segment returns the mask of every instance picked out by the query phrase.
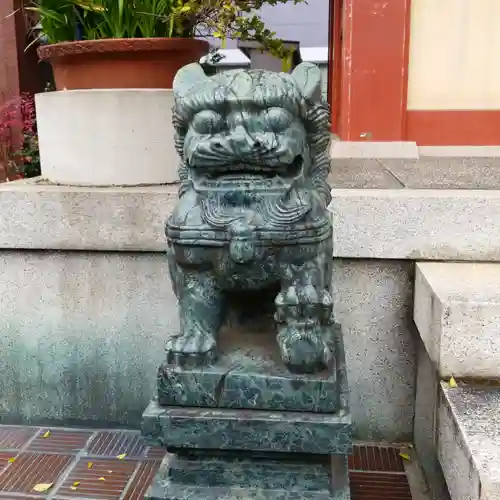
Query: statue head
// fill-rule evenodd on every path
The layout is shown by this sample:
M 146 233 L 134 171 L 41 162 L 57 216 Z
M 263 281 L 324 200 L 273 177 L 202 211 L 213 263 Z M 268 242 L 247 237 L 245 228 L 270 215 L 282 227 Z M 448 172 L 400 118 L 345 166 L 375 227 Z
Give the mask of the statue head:
M 329 167 L 327 150 L 330 137 L 328 108 L 321 99 L 321 73 L 315 65 L 303 63 L 290 74 L 253 70 L 234 70 L 207 77 L 200 65 L 195 63 L 186 66 L 177 73 L 173 84 L 174 98 L 173 120 L 176 133 L 176 146 L 182 160 L 180 177 L 185 189 L 192 185 L 198 191 L 216 189 L 222 186 L 234 190 L 288 190 L 291 186 L 311 182 L 329 199 L 329 189 L 325 182 Z

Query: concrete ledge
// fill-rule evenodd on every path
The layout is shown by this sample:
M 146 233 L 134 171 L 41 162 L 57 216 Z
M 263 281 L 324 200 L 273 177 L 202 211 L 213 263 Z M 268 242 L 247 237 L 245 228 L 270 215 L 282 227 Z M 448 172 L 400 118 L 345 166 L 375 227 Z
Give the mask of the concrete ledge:
M 353 258 L 412 260 L 459 260 L 500 261 L 500 191 L 380 189 L 334 189 L 331 209 L 334 225 L 334 257 Z M 174 207 L 177 195 L 177 185 L 130 187 L 79 187 L 55 185 L 36 179 L 0 184 L 0 249 L 19 249 L 91 250 L 100 251 L 165 251 L 164 222 Z
M 459 260 L 500 261 L 500 190 L 441 190 L 407 189 L 333 189 L 333 198 L 330 208 L 333 216 L 334 230 L 334 257 L 427 260 Z
M 415 159 L 419 159 L 419 151 L 415 142 L 403 141 L 397 142 L 345 141 L 334 140 L 331 144 L 330 152 L 331 158 L 382 158 Z
M 441 398 L 438 419 L 438 451 L 439 459 L 450 493 L 452 500 L 500 500 L 500 435 L 498 431 L 498 423 L 500 419 L 500 388 L 477 388 L 469 387 L 449 388 L 447 384 L 441 383 Z
M 420 156 L 435 157 L 448 157 L 487 158 L 496 158 L 500 157 L 500 146 L 421 146 L 418 148 Z
M 43 249 L 66 250 L 127 251 L 153 251 L 164 252 L 166 245 L 164 230 L 164 222 L 174 207 L 177 195 L 177 185 L 165 186 L 100 188 L 60 186 L 52 185 L 34 180 L 0 184 L 0 249 Z
M 483 378 L 500 378 L 500 338 L 498 334 L 498 326 L 500 322 L 500 264 L 476 263 L 417 263 L 414 302 L 414 319 L 428 353 L 437 370 L 440 377 Z

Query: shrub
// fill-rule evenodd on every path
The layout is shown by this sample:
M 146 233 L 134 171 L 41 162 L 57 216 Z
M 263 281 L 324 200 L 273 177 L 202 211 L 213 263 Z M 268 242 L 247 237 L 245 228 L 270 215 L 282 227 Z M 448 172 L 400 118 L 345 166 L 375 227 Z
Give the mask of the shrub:
M 33 95 L 24 94 L 8 101 L 0 107 L 0 167 L 5 173 L 7 180 L 13 180 L 32 177 L 40 175 L 40 162 L 36 124 L 36 115 Z

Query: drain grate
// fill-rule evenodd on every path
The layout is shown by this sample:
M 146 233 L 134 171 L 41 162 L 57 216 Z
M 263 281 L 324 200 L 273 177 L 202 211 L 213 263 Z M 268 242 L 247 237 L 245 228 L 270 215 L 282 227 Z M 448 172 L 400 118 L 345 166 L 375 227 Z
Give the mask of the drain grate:
M 349 459 L 351 500 L 411 500 L 411 493 L 399 449 L 394 447 L 357 445 L 353 450 L 353 454 Z
M 411 500 L 411 493 L 406 475 L 402 474 L 370 473 L 362 472 L 350 472 L 350 483 L 352 500 Z
M 405 473 L 405 471 L 401 456 L 399 455 L 400 451 L 398 448 L 381 446 L 370 446 L 358 445 L 354 447 L 353 454 L 350 458 L 349 463 L 350 470 L 367 471 L 396 472 Z

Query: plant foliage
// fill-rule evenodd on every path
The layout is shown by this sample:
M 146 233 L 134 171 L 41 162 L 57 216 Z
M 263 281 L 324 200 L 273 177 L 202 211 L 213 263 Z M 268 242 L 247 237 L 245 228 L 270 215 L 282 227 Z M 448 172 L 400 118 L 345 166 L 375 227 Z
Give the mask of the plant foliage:
M 0 171 L 9 180 L 31 177 L 40 175 L 40 161 L 36 123 L 35 105 L 33 96 L 29 94 L 24 94 L 19 97 L 9 100 L 0 107 Z
M 80 40 L 92 40 L 110 38 L 179 37 L 188 38 L 198 36 L 213 36 L 221 40 L 223 46 L 226 39 L 256 40 L 267 50 L 279 57 L 284 57 L 286 53 L 280 40 L 276 39 L 276 34 L 266 27 L 258 12 L 266 5 L 274 5 L 288 3 L 305 3 L 307 0 L 29 0 L 25 9 L 36 14 L 41 24 L 41 30 L 49 43 Z

